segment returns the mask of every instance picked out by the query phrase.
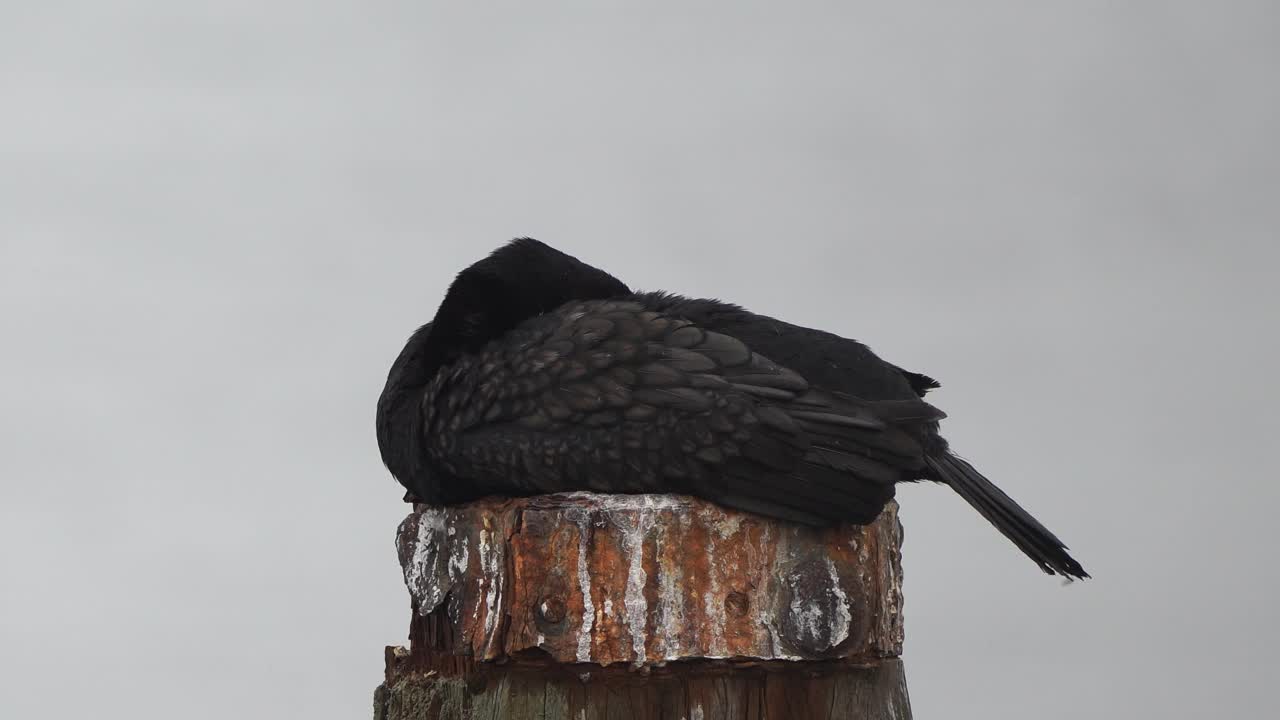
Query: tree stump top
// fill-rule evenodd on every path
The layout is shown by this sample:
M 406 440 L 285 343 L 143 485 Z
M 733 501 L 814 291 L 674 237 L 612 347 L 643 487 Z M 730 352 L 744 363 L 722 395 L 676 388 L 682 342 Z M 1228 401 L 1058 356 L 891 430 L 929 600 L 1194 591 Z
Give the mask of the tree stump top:
M 455 507 L 417 506 L 400 526 L 396 544 L 415 613 L 411 654 L 420 670 L 439 665 L 441 656 L 465 658 L 465 662 L 528 659 L 559 664 L 661 666 L 673 661 L 715 659 L 738 661 L 837 660 L 868 665 L 900 655 L 903 637 L 900 552 L 901 528 L 893 502 L 872 525 L 813 529 L 735 511 L 687 496 L 570 493 L 511 499 L 487 499 Z

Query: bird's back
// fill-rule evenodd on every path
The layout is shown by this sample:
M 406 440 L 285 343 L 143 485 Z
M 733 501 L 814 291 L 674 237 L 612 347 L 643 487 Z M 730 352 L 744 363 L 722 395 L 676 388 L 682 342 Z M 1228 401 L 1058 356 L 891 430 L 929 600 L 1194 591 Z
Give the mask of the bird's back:
M 895 482 L 916 478 L 924 468 L 920 428 L 942 415 L 907 389 L 903 398 L 869 400 L 819 386 L 728 333 L 713 330 L 672 308 L 660 313 L 633 299 L 569 303 L 529 320 L 438 374 L 427 388 L 424 405 L 429 454 L 448 481 L 438 486 L 442 497 L 463 500 L 482 493 L 525 494 L 584 489 L 608 492 L 678 492 L 700 495 L 729 506 L 806 523 L 870 522 L 892 496 Z
M 735 337 L 756 351 L 802 375 L 813 385 L 869 400 L 905 400 L 920 396 L 939 385 L 927 376 L 906 371 L 880 358 L 865 344 L 827 332 L 797 325 L 766 316 L 753 313 L 738 306 L 711 299 L 695 299 L 664 293 L 655 292 L 635 295 L 636 299 L 650 309 L 686 319 L 705 328 Z

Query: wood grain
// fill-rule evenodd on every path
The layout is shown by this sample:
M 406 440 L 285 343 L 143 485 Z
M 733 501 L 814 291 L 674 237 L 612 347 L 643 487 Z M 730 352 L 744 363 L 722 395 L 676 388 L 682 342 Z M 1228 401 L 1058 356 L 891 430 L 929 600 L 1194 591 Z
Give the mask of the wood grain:
M 417 506 L 399 527 L 397 547 L 413 609 L 409 648 L 388 648 L 386 680 L 375 701 L 377 716 L 386 720 L 468 717 L 519 718 L 910 718 L 900 660 L 903 637 L 900 552 L 901 528 L 893 502 L 872 525 L 815 529 L 759 517 L 686 496 L 570 493 L 513 499 L 488 499 L 453 507 Z
M 816 664 L 781 660 L 732 670 L 695 664 L 650 676 L 575 677 L 568 674 L 498 666 L 486 671 L 487 681 L 478 683 L 435 675 L 406 675 L 380 687 L 375 697 L 375 720 L 464 720 L 474 718 L 496 718 L 504 720 L 580 720 L 624 718 L 628 720 L 910 720 L 911 715 L 902 663 L 897 659 L 884 659 L 873 667 L 861 668 L 842 663 Z

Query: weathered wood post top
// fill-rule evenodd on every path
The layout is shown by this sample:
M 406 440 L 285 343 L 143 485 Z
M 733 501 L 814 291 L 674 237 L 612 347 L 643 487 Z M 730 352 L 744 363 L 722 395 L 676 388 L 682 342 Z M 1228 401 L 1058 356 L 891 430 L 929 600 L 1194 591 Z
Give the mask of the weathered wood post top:
M 731 510 L 689 496 L 568 493 L 515 499 L 488 499 L 452 508 L 417 506 L 400 526 L 396 544 L 413 608 L 409 648 L 387 648 L 386 682 L 375 699 L 376 715 L 384 719 L 489 717 L 514 718 L 668 717 L 673 718 L 910 718 L 899 656 L 903 640 L 900 548 L 902 533 L 893 502 L 872 525 L 814 529 Z

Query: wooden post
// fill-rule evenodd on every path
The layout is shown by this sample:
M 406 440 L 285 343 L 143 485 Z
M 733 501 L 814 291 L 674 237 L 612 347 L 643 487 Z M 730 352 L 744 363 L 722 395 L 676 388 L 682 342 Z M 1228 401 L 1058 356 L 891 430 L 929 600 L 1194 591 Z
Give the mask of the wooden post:
M 903 637 L 900 553 L 901 529 L 893 503 L 872 526 L 811 529 L 730 510 L 688 496 L 569 493 L 517 499 L 490 499 L 452 508 L 417 506 L 400 527 L 396 545 L 413 606 L 409 648 L 387 647 L 386 679 L 375 695 L 376 720 L 590 718 L 878 720 L 909 720 L 910 712 L 900 655 Z

